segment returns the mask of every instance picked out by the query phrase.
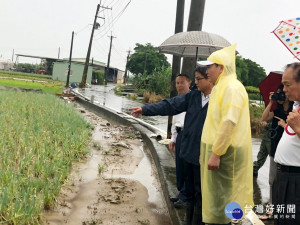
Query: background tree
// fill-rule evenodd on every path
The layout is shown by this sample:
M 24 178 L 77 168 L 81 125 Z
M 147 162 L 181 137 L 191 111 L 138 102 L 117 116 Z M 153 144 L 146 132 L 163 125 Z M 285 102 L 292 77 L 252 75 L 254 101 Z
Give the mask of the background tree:
M 260 82 L 265 79 L 267 75 L 266 74 L 265 69 L 256 63 L 249 59 L 244 59 L 243 61 L 247 64 L 248 72 L 248 79 L 246 85 L 248 86 L 252 86 L 257 87 Z
M 246 64 L 241 56 L 237 56 L 236 59 L 236 71 L 238 79 L 239 80 L 244 84 L 242 85 L 247 85 L 248 81 L 248 71 L 249 73 L 248 69 L 247 64 Z
M 140 74 L 144 74 L 148 75 L 153 73 L 155 71 L 153 70 L 159 71 L 163 70 L 162 69 L 170 66 L 169 62 L 167 60 L 166 56 L 163 54 L 159 53 L 157 49 L 149 43 L 145 45 L 144 45 L 137 43 L 135 48 L 134 49 L 135 53 L 132 54 L 128 62 L 127 67 L 130 72 L 136 75 Z
M 15 64 L 16 71 L 30 73 L 35 73 L 40 69 L 40 65 L 38 64 L 22 63 L 17 63 L 19 64 Z

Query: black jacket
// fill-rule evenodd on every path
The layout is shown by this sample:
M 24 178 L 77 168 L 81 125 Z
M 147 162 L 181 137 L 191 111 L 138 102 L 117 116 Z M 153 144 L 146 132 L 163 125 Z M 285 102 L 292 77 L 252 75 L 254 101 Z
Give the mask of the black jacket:
M 186 114 L 184 124 L 184 129 L 182 135 L 180 151 L 180 157 L 186 161 L 195 165 L 199 165 L 200 146 L 201 138 L 202 131 L 206 116 L 207 112 L 208 104 L 206 104 L 202 109 L 202 101 L 201 92 L 194 88 L 189 92 L 185 94 L 168 99 L 166 99 L 158 103 L 146 105 L 142 107 L 143 115 L 149 116 L 162 115 L 160 116 L 171 115 L 175 115 L 186 111 Z

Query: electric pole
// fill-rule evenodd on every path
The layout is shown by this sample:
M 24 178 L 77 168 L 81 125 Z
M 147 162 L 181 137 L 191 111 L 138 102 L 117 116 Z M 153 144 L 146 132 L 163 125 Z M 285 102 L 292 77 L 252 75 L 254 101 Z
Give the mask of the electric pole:
M 126 84 L 127 82 L 127 66 L 130 56 L 130 52 L 131 52 L 129 48 L 128 52 L 126 64 L 125 69 L 124 78 L 123 83 Z
M 107 66 L 105 74 L 105 85 L 107 85 L 109 72 L 110 62 L 111 53 L 112 43 L 112 39 L 117 37 L 113 37 L 111 33 L 111 36 L 107 36 L 110 37 L 110 46 L 109 50 L 108 59 Z
M 204 13 L 205 4 L 205 0 L 191 0 L 190 10 L 187 31 L 200 31 L 202 30 L 202 26 Z M 196 66 L 196 61 L 195 57 L 194 57 L 187 57 L 183 59 L 182 69 L 182 73 L 188 74 L 189 75 L 193 75 L 193 72 Z M 195 55 L 196 57 L 196 47 L 195 49 Z
M 173 55 L 172 64 L 171 86 L 170 98 L 175 97 L 177 94 L 175 83 L 176 83 L 176 75 L 180 73 L 181 61 L 181 57 Z M 183 31 L 184 13 L 185 0 L 177 0 L 176 20 L 175 23 L 175 34 Z M 173 116 L 168 116 L 168 117 L 167 138 L 171 138 L 171 129 Z
M 12 57 L 12 63 L 14 60 L 14 50 L 13 48 Z
M 80 82 L 79 87 L 84 88 L 86 84 L 86 81 L 88 69 L 90 57 L 92 44 L 94 32 L 94 30 L 99 28 L 100 24 L 96 22 L 98 17 L 99 18 L 104 19 L 103 17 L 99 17 L 98 15 L 100 7 L 106 9 L 111 9 L 113 8 L 109 8 L 101 6 L 101 0 L 100 0 L 100 4 L 97 5 L 97 9 L 96 12 L 92 29 L 89 45 L 86 58 L 85 65 L 84 69 L 81 84 Z
M 58 53 L 58 60 L 60 57 L 60 48 L 59 46 Z
M 87 76 L 89 62 L 91 50 L 93 37 L 94 33 L 94 30 L 96 26 L 96 21 L 97 19 L 100 6 L 100 3 L 99 5 L 98 3 L 97 8 L 92 29 L 89 45 L 86 58 L 83 74 L 81 84 L 80 82 L 79 87 L 84 88 L 86 84 L 86 80 Z
M 69 87 L 69 81 L 71 70 L 71 64 L 72 54 L 73 44 L 74 32 L 73 30 L 72 35 L 71 43 L 70 52 L 69 60 L 68 71 L 67 78 L 66 87 Z

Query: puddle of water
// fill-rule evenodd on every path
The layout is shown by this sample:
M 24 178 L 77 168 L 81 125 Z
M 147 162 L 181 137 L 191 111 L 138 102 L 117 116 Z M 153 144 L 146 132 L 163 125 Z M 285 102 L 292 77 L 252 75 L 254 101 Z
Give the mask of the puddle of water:
M 81 176 L 83 183 L 87 183 L 96 179 L 97 179 L 98 175 L 98 156 L 94 151 L 93 153 L 89 160 L 86 164 L 85 169 L 82 171 Z
M 254 189 L 254 202 L 257 206 L 257 204 L 262 204 L 266 203 L 270 200 L 270 196 L 269 175 L 269 168 L 270 164 L 269 159 L 270 161 L 269 156 L 268 156 L 263 166 L 259 169 L 258 173 L 258 177 L 253 179 L 254 185 L 253 183 Z M 254 162 L 257 158 L 257 154 L 258 154 L 261 142 L 261 139 L 256 138 L 252 138 L 253 159 Z
M 123 178 L 128 179 L 135 180 L 139 182 L 147 189 L 148 193 L 148 202 L 156 204 L 161 200 L 161 194 L 158 190 L 154 185 L 155 179 L 153 175 L 153 171 L 149 155 L 145 153 L 143 144 L 139 148 L 143 155 L 142 159 L 135 170 L 133 174 L 116 174 L 106 175 L 106 178 Z M 93 150 L 92 154 L 88 161 L 85 165 L 80 175 L 84 184 L 94 180 L 98 177 L 98 171 L 99 157 L 100 151 Z M 96 132 L 103 127 L 97 125 L 95 128 L 96 131 L 93 137 L 94 140 L 101 142 L 104 138 L 104 134 L 101 132 Z M 155 209 L 158 210 L 160 209 Z
M 139 106 L 143 106 L 144 104 L 139 102 L 133 101 L 129 99 L 124 96 L 119 96 L 114 94 L 114 89 L 116 85 L 110 83 L 106 86 L 102 85 L 93 85 L 92 84 L 90 88 L 83 89 L 77 88 L 73 90 L 85 96 L 86 98 L 91 99 L 92 94 L 94 97 L 94 104 L 102 106 L 105 106 L 114 110 L 118 112 L 123 112 L 129 114 L 130 114 L 129 109 L 129 108 Z M 164 116 L 153 116 L 149 117 L 143 116 L 138 117 L 140 118 L 151 125 L 155 125 L 156 127 L 165 131 L 167 130 L 167 125 L 168 117 Z
M 113 174 L 106 178 L 122 178 L 135 180 L 139 182 L 147 189 L 148 193 L 148 202 L 151 203 L 157 203 L 161 198 L 161 194 L 155 186 L 153 185 L 154 181 L 154 176 L 152 176 L 153 172 L 151 164 L 149 157 L 144 151 L 144 150 L 143 146 L 140 146 L 140 150 L 142 151 L 143 155 L 143 157 L 137 168 L 135 170 L 133 174 L 128 174 L 124 175 L 120 174 Z

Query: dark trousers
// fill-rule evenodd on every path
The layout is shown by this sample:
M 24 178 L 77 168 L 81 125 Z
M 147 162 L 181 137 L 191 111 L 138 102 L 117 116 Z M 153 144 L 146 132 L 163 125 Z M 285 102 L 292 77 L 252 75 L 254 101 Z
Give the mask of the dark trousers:
M 189 201 L 192 206 L 193 206 L 193 220 L 199 221 L 197 224 L 201 224 L 202 220 L 202 202 L 201 185 L 200 170 L 200 166 L 189 163 L 185 161 L 184 162 L 185 182 L 186 187 L 186 191 L 189 196 L 191 196 L 191 198 Z M 193 222 L 193 225 L 197 223 Z
M 179 156 L 180 154 L 180 149 L 182 132 L 180 131 L 179 130 L 176 140 L 175 148 L 175 152 L 176 174 L 176 178 L 177 190 L 179 191 L 178 198 L 184 201 L 185 201 L 189 198 L 186 192 L 185 178 L 184 173 L 184 160 Z
M 300 172 L 295 173 L 293 172 L 284 172 L 278 169 L 273 186 L 273 191 L 274 217 L 276 225 L 300 225 Z M 277 207 L 280 207 L 280 212 L 277 211 Z M 290 209 L 294 207 L 296 209 Z

